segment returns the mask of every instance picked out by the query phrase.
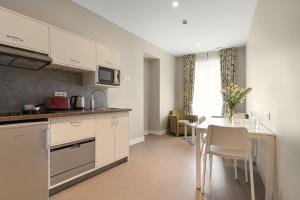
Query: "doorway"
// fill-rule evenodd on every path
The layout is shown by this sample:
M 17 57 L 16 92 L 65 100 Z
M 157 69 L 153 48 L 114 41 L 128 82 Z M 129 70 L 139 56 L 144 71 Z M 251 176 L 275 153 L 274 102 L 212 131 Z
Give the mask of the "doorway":
M 158 134 L 160 131 L 160 60 L 156 58 L 145 56 L 144 59 L 144 133 L 145 135 L 150 134 Z

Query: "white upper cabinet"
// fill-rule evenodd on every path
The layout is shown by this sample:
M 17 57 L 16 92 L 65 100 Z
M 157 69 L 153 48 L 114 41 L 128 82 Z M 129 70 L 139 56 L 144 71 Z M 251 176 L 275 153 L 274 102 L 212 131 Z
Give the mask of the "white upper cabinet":
M 30 50 L 48 54 L 49 52 L 49 28 L 48 24 L 43 23 L 39 21 L 16 13 L 0 7 L 0 43 Z
M 51 26 L 50 36 L 51 46 L 50 45 L 51 52 L 50 54 L 55 64 L 68 66 L 74 68 L 83 69 L 92 71 L 96 71 L 96 46 L 94 42 L 85 38 L 60 29 L 55 27 Z
M 120 53 L 117 51 L 107 47 L 103 46 L 99 44 L 97 46 L 97 66 L 102 66 L 116 69 L 120 69 L 121 68 L 120 63 Z

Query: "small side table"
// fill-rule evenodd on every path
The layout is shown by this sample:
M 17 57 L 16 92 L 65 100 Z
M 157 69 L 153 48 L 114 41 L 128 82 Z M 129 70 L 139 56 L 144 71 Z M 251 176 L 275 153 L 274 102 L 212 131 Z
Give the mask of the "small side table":
M 192 144 L 195 144 L 195 132 L 196 128 L 199 124 L 196 122 L 191 122 L 193 123 L 187 122 L 185 122 L 184 125 L 184 136 L 186 140 L 187 138 L 187 128 L 188 126 L 192 128 Z

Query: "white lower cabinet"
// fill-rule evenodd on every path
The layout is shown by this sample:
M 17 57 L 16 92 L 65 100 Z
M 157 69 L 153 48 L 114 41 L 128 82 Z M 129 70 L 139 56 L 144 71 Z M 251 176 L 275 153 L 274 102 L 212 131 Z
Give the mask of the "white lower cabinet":
M 109 164 L 120 159 L 127 157 L 129 154 L 129 144 L 128 137 L 129 131 L 128 120 L 128 113 L 119 113 L 115 114 L 99 115 L 96 119 L 96 167 L 99 168 Z
M 129 126 L 128 113 L 121 113 L 117 115 L 116 116 L 115 135 L 115 160 L 119 160 L 119 159 L 127 157 L 129 154 Z
M 96 120 L 96 161 L 96 168 L 99 168 L 111 163 L 114 162 L 114 142 L 115 138 L 114 131 L 113 117 L 110 115 L 99 115 Z
M 116 161 L 129 156 L 129 112 L 123 112 L 121 113 L 102 114 L 87 116 L 83 116 L 60 118 L 56 118 L 50 119 L 51 137 L 51 146 L 55 146 L 77 141 L 89 138 L 95 137 L 95 158 L 96 168 L 100 168 L 104 166 L 108 165 Z

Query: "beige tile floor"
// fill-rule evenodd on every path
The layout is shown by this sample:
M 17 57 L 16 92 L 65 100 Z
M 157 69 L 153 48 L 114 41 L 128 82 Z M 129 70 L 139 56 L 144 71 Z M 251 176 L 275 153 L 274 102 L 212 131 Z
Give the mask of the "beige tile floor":
M 235 182 L 233 168 L 231 162 L 216 158 L 214 160 L 211 190 L 210 194 L 205 194 L 204 198 L 199 191 L 195 189 L 195 146 L 189 144 L 181 138 L 174 137 L 169 135 L 157 136 L 150 135 L 146 137 L 146 142 L 135 145 L 130 148 L 130 157 L 129 162 L 123 164 L 61 192 L 51 197 L 51 200 L 205 200 L 245 200 L 250 199 L 250 185 L 245 183 L 244 178 L 243 168 L 239 168 L 239 180 Z M 261 180 L 255 171 L 256 200 L 260 200 L 264 199 L 264 188 Z

